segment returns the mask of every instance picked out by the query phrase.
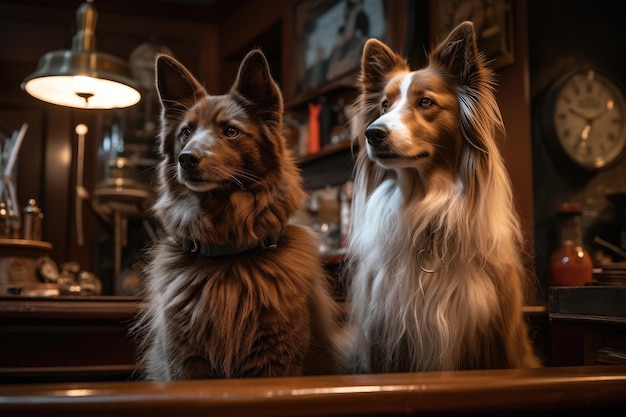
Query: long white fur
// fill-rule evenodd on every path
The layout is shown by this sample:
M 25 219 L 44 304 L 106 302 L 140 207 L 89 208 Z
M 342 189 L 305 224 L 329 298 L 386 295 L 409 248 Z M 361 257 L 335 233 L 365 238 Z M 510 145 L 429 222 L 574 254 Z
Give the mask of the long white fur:
M 355 347 L 355 370 L 362 372 L 396 372 L 540 366 L 533 351 L 522 312 L 526 271 L 523 261 L 523 236 L 516 212 L 510 181 L 496 142 L 497 134 L 504 131 L 503 122 L 492 91 L 493 85 L 480 55 L 476 55 L 467 67 L 477 66 L 479 74 L 469 74 L 468 78 L 479 77 L 478 87 L 461 84 L 456 89 L 456 101 L 447 104 L 448 90 L 435 89 L 426 93 L 438 99 L 442 109 L 457 116 L 456 126 L 463 143 L 455 169 L 427 165 L 422 158 L 405 159 L 401 158 L 377 159 L 363 135 L 368 125 L 382 125 L 393 132 L 393 143 L 403 148 L 414 145 L 422 139 L 410 135 L 421 121 L 409 117 L 418 97 L 412 96 L 418 90 L 410 88 L 416 73 L 398 64 L 392 73 L 386 74 L 387 83 L 399 85 L 400 95 L 384 113 L 372 117 L 371 108 L 375 103 L 363 89 L 360 105 L 358 141 L 360 148 L 356 163 L 351 236 L 348 255 L 350 276 L 349 297 L 353 321 L 358 329 Z M 431 66 L 422 71 L 440 70 L 440 63 L 431 61 Z M 452 36 L 439 47 L 449 47 L 446 42 L 461 42 Z M 363 66 L 378 64 L 369 62 L 364 52 Z M 454 152 L 453 149 L 437 149 L 433 152 Z M 475 39 L 470 39 L 469 47 L 475 47 Z M 460 29 L 467 32 L 469 23 Z

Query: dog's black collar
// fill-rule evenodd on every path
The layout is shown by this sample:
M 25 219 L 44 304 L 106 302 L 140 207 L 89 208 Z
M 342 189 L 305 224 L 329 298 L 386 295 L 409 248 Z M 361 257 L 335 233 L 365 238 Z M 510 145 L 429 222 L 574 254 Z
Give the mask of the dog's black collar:
M 271 235 L 263 241 L 256 242 L 250 245 L 241 247 L 237 247 L 230 245 L 214 245 L 206 244 L 192 240 L 182 240 L 182 248 L 185 253 L 196 253 L 206 257 L 222 257 L 240 254 L 250 250 L 258 248 L 266 250 L 267 249 L 275 249 L 283 231 L 282 228 L 278 233 Z

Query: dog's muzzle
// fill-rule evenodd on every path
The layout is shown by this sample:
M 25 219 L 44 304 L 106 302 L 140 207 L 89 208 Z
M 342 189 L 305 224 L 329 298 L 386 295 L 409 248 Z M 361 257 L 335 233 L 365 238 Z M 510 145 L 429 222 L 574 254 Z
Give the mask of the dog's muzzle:
M 190 150 L 182 150 L 178 156 L 178 168 L 177 172 L 178 182 L 194 192 L 205 192 L 217 187 L 219 182 L 211 181 L 202 174 L 201 169 L 202 155 L 198 151 Z
M 391 145 L 391 141 L 389 139 L 390 131 L 384 124 L 372 124 L 365 130 L 365 137 L 367 141 L 368 148 L 368 152 L 371 158 L 378 160 L 394 159 L 399 157 L 393 149 Z
M 201 157 L 197 152 L 189 150 L 191 151 L 182 151 L 178 156 L 178 162 L 181 168 L 185 170 L 190 170 L 196 168 L 200 161 Z
M 376 147 L 380 147 L 385 143 L 388 138 L 389 132 L 387 128 L 382 125 L 370 125 L 365 132 L 365 136 L 367 141 L 371 146 Z

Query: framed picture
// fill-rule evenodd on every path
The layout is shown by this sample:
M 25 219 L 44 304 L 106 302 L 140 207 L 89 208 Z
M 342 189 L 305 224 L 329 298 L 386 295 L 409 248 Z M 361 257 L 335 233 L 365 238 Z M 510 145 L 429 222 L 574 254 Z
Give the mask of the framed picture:
M 405 3 L 391 0 L 300 0 L 295 3 L 293 17 L 293 32 L 294 36 L 293 63 L 294 72 L 292 90 L 294 97 L 312 96 L 346 76 L 355 75 L 360 66 L 363 45 L 368 38 L 374 37 L 388 44 L 393 44 L 395 37 L 388 20 L 397 7 L 391 3 Z M 400 21 L 400 26 L 404 27 L 405 23 Z
M 513 19 L 513 0 L 431 0 L 431 18 L 432 26 L 431 30 L 432 44 L 442 41 L 451 30 L 463 21 L 469 20 L 474 23 L 477 36 L 479 50 L 490 60 L 490 66 L 495 69 L 509 65 L 514 62 Z

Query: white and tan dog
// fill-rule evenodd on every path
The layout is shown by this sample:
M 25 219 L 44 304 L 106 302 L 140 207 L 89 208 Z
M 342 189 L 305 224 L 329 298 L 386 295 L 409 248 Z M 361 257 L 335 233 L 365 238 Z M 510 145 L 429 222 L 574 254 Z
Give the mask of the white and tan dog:
M 395 372 L 530 367 L 541 366 L 533 350 L 522 310 L 527 276 L 523 260 L 523 237 L 514 205 L 510 181 L 496 142 L 497 135 L 504 132 L 503 121 L 494 94 L 493 77 L 477 47 L 473 24 L 465 21 L 430 53 L 428 66 L 412 72 L 405 60 L 380 41 L 369 39 L 364 48 L 360 81 L 360 96 L 357 101 L 358 151 L 355 173 L 352 235 L 349 247 L 349 271 L 352 279 L 349 289 L 352 319 L 358 329 L 356 340 L 355 369 L 360 372 Z

